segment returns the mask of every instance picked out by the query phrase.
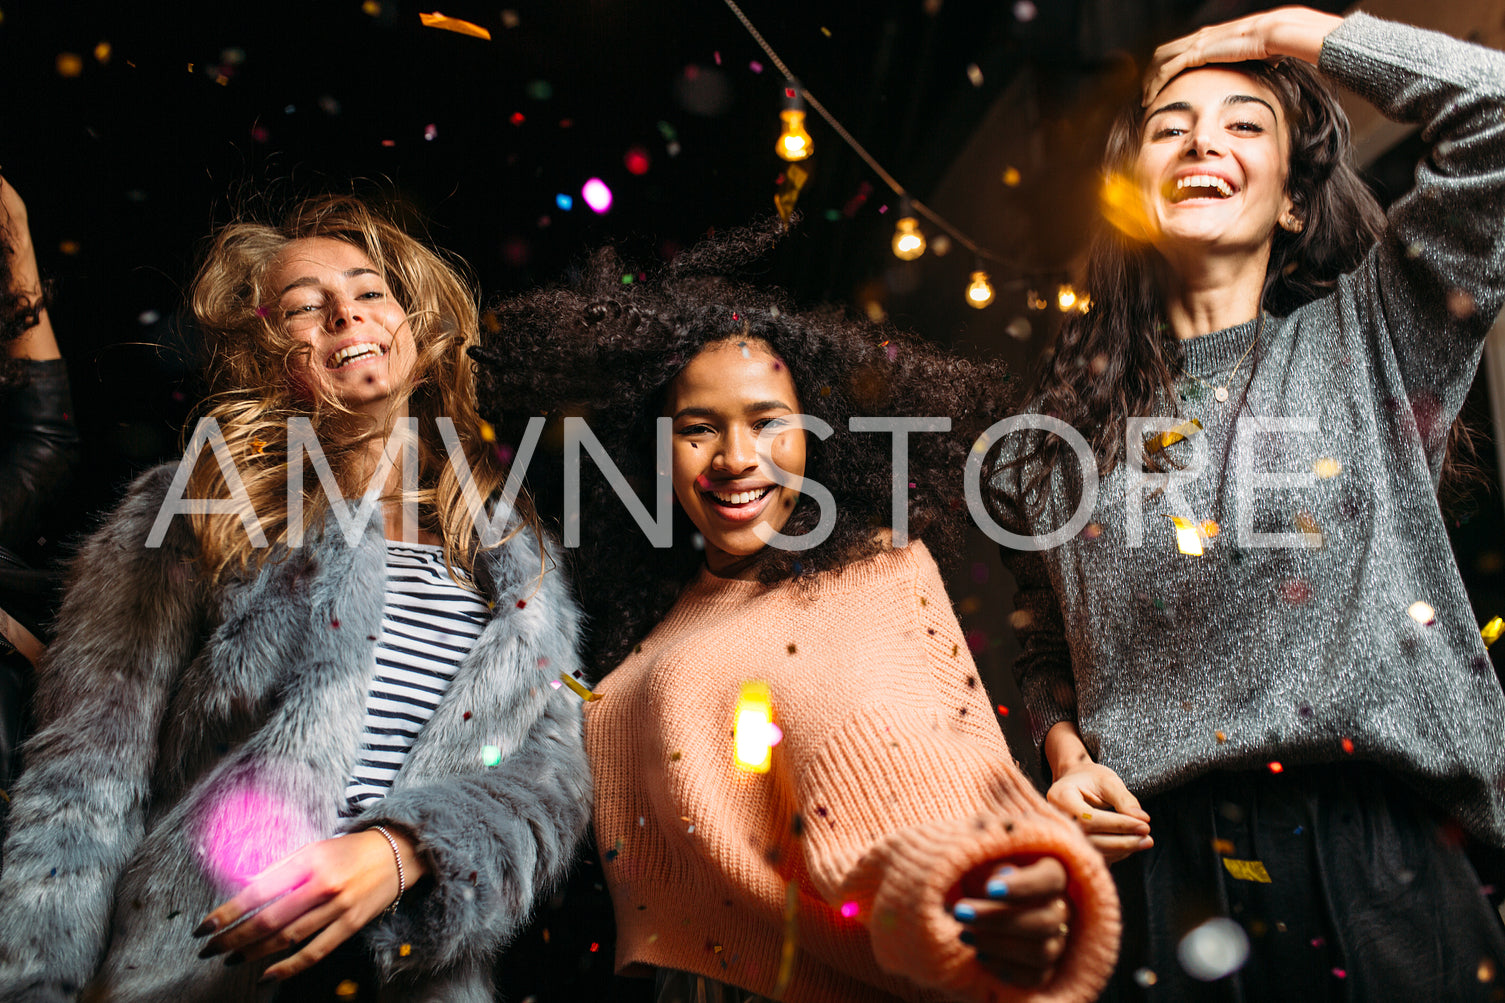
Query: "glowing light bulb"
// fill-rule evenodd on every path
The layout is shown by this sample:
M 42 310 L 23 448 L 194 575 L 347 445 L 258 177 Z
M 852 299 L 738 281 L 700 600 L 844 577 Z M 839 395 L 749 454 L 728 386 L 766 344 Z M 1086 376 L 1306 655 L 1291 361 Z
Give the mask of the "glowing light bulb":
M 769 771 L 772 759 L 772 749 L 782 738 L 782 731 L 773 723 L 770 691 L 767 682 L 754 680 L 742 683 L 736 710 L 734 733 L 734 759 L 737 767 L 745 772 L 764 773 Z
M 971 273 L 971 281 L 966 291 L 967 301 L 970 306 L 977 309 L 985 308 L 993 302 L 995 293 L 987 272 L 983 270 L 976 270 Z
M 808 158 L 813 152 L 813 142 L 804 125 L 805 115 L 805 106 L 797 81 L 789 80 L 784 88 L 784 107 L 780 114 L 783 128 L 776 145 L 776 153 L 786 161 L 795 162 Z
M 1078 294 L 1070 284 L 1063 284 L 1057 290 L 1057 304 L 1060 311 L 1064 313 L 1069 311 L 1075 307 L 1078 301 Z
M 926 240 L 918 228 L 918 220 L 912 216 L 903 216 L 897 220 L 895 232 L 892 241 L 892 250 L 896 257 L 906 261 L 918 259 L 926 250 Z
M 805 113 L 797 109 L 786 109 L 780 113 L 784 126 L 776 147 L 779 156 L 787 161 L 794 162 L 808 158 L 813 153 L 813 145 L 810 137 L 804 126 Z

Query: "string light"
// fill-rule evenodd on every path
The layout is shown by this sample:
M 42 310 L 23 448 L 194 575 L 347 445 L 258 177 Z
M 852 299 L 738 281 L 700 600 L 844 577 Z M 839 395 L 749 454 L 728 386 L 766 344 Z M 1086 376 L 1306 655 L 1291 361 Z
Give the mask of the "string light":
M 920 231 L 910 200 L 902 200 L 891 247 L 895 256 L 906 261 L 914 260 L 923 255 L 926 249 L 926 239 Z
M 972 272 L 971 281 L 966 291 L 967 303 L 974 308 L 982 309 L 988 306 L 993 302 L 995 295 L 994 289 L 985 270 L 977 269 Z
M 798 82 L 791 79 L 787 82 L 784 92 L 784 108 L 780 113 L 783 129 L 776 145 L 776 151 L 781 158 L 791 163 L 807 159 L 813 152 L 813 143 L 804 125 L 805 115 L 805 102 L 801 96 Z
M 1078 295 L 1074 287 L 1069 284 L 1063 284 L 1058 287 L 1057 294 L 1057 305 L 1059 310 L 1064 313 L 1069 311 L 1077 305 Z

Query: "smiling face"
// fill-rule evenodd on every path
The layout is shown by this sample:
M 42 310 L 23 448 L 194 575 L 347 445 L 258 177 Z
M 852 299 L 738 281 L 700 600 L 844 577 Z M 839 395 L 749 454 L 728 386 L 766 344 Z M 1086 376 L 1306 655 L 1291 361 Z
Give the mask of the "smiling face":
M 734 577 L 738 573 L 737 562 L 758 553 L 765 545 L 754 530 L 761 525 L 778 532 L 785 525 L 799 495 L 797 488 L 776 485 L 757 455 L 756 440 L 763 430 L 784 428 L 772 442 L 771 456 L 778 467 L 800 478 L 806 466 L 805 433 L 788 420 L 801 407 L 787 367 L 762 342 L 754 340 L 729 340 L 708 345 L 685 368 L 668 388 L 665 413 L 673 418 L 673 485 L 677 500 L 705 540 L 706 563 L 713 573 Z
M 381 416 L 391 409 L 393 395 L 406 391 L 416 359 L 416 346 L 407 317 L 369 257 L 354 245 L 325 236 L 292 240 L 274 263 L 267 279 L 275 302 L 271 309 L 289 335 L 310 346 L 305 370 L 294 377 L 307 388 L 326 394 L 351 409 Z
M 1278 221 L 1293 205 L 1286 191 L 1290 156 L 1289 134 L 1283 109 L 1274 93 L 1241 71 L 1206 66 L 1186 72 L 1171 82 L 1155 99 L 1143 122 L 1135 175 L 1148 217 L 1152 243 L 1173 261 L 1179 251 L 1267 253 Z

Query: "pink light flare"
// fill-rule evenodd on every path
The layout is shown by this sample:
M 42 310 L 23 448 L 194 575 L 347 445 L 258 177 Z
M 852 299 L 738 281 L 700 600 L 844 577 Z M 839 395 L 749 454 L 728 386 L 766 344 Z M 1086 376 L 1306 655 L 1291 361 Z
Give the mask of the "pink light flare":
M 613 196 L 609 187 L 600 178 L 591 178 L 583 186 L 581 192 L 583 199 L 592 210 L 598 214 L 603 214 L 610 210 L 613 200 Z
M 303 846 L 324 837 L 301 812 L 251 781 L 239 780 L 212 795 L 198 827 L 198 849 L 211 878 L 224 887 L 238 889 L 257 875 Z

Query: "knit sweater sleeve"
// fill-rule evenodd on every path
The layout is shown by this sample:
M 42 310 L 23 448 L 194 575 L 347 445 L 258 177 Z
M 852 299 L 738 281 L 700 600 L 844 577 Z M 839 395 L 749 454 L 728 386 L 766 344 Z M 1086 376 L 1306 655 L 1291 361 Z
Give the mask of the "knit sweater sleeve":
M 1366 347 L 1397 369 L 1434 472 L 1438 469 L 1452 420 L 1459 412 L 1475 372 L 1485 337 L 1505 299 L 1505 54 L 1419 28 L 1354 13 L 1328 35 L 1320 54 L 1320 69 L 1367 100 L 1390 119 L 1419 124 L 1429 152 L 1416 167 L 1415 186 L 1389 209 L 1387 231 L 1360 268 L 1340 282 L 1340 296 L 1361 322 L 1359 329 L 1379 330 L 1378 339 Z
M 1095 999 L 1113 968 L 1119 937 L 1118 903 L 1108 869 L 1074 824 L 1045 803 L 1013 760 L 991 716 L 987 698 L 967 658 L 960 671 L 938 664 L 937 651 L 956 652 L 962 635 L 929 553 L 913 546 L 900 553 L 904 574 L 888 580 L 886 593 L 864 596 L 872 604 L 906 604 L 913 610 L 914 634 L 896 634 L 878 626 L 868 638 L 856 697 L 798 773 L 797 796 L 811 813 L 804 843 L 810 875 L 827 901 L 855 907 L 869 930 L 875 956 L 884 969 L 963 1001 Z M 1058 858 L 1068 870 L 1074 918 L 1067 951 L 1052 982 L 1038 991 L 1012 987 L 989 974 L 958 938 L 963 929 L 949 914 L 965 875 L 994 861 L 1043 855 Z M 987 736 L 975 725 L 988 720 Z
M 157 735 L 172 687 L 193 654 L 203 621 L 205 588 L 195 579 L 197 547 L 185 519 L 174 519 L 159 549 L 144 545 L 173 470 L 164 466 L 142 476 L 110 519 L 81 546 L 71 568 L 55 640 L 39 668 L 34 706 L 38 727 L 25 746 L 27 768 L 15 788 L 0 883 L 0 999 L 72 999 L 95 972 L 104 953 L 116 883 L 142 838 L 157 750 Z
M 1031 733 L 1037 751 L 1042 749 L 1045 736 L 1056 723 L 1076 720 L 1073 670 L 1060 602 L 1041 551 L 1018 550 L 1000 545 L 1000 560 L 1015 579 L 1014 611 L 1009 619 L 1020 648 L 1012 670 L 1027 711 Z M 991 478 L 987 500 L 991 516 L 1006 529 L 1023 536 L 1035 533 L 1024 511 L 1027 502 L 1021 500 L 1021 467 L 1004 465 L 1002 457 Z

